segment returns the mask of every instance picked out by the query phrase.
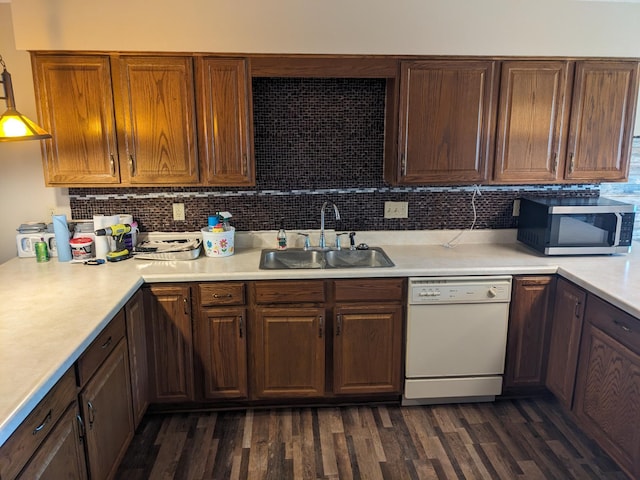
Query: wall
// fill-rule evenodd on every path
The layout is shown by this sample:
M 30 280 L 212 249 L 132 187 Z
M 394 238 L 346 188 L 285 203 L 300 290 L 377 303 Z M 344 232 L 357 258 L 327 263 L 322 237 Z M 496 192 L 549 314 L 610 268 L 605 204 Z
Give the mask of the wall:
M 253 82 L 253 117 L 257 186 L 239 188 L 201 187 L 101 189 L 74 188 L 69 191 L 73 218 L 90 218 L 95 214 L 131 213 L 138 221 L 142 231 L 195 231 L 206 225 L 208 216 L 217 211 L 228 211 L 235 215 L 232 222 L 238 230 L 272 230 L 277 228 L 282 217 L 287 230 L 319 229 L 321 206 L 325 200 L 332 200 L 339 208 L 342 220 L 337 224 L 329 211 L 326 226 L 344 231 L 448 229 L 470 228 L 474 218 L 471 202 L 474 190 L 471 186 L 427 186 L 393 187 L 383 181 L 385 101 L 385 79 L 333 79 L 255 78 Z M 598 189 L 590 185 L 557 186 L 481 186 L 481 194 L 474 199 L 477 208 L 476 228 L 515 228 L 517 218 L 512 216 L 513 201 L 524 193 L 540 195 L 598 195 Z M 410 216 L 406 219 L 383 219 L 384 201 L 408 201 Z M 186 221 L 172 221 L 173 202 L 185 203 Z
M 50 217 L 50 211 L 54 209 L 58 213 L 64 213 L 70 216 L 69 201 L 66 189 L 45 188 L 43 175 L 39 142 L 34 141 L 26 142 L 0 142 L 0 222 L 3 226 L 0 230 L 0 263 L 16 256 L 15 234 L 17 226 L 27 221 L 42 221 Z M 17 109 L 31 119 L 36 119 L 34 92 L 31 70 L 30 57 L 27 52 L 16 50 L 11 20 L 11 4 L 0 3 L 0 52 L 12 77 Z M 7 105 L 0 99 L 0 115 Z M 0 96 L 4 94 L 0 86 Z
M 564 0 L 284 0 L 194 0 L 179 2 L 172 0 L 116 0 L 97 2 L 78 0 L 13 0 L 16 43 L 19 49 L 71 49 L 156 50 L 233 52 L 312 53 L 442 54 L 640 56 L 640 3 Z
M 139 50 L 209 51 L 216 52 L 457 54 L 640 56 L 640 5 L 636 3 L 565 0 L 519 1 L 507 0 L 430 0 L 403 0 L 399 2 L 384 0 L 275 0 L 268 2 L 261 0 L 194 0 L 177 4 L 172 0 L 158 0 L 151 3 L 141 0 L 115 0 L 108 2 L 82 2 L 78 0 L 15 0 L 11 3 L 0 0 L 0 50 L 13 76 L 18 108 L 28 116 L 36 117 L 28 49 Z M 0 145 L 0 218 L 6 226 L 0 233 L 0 263 L 15 256 L 15 228 L 24 221 L 47 219 L 52 209 L 64 214 L 70 211 L 67 189 L 44 188 L 38 144 L 24 143 Z

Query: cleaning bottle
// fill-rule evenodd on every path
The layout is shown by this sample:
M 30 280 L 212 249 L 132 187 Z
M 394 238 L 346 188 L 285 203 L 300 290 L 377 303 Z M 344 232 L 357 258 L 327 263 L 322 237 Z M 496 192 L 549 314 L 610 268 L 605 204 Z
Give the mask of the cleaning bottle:
M 282 218 L 280 223 L 280 227 L 277 236 L 277 248 L 280 250 L 285 250 L 287 247 L 287 241 L 286 232 L 284 228 L 284 218 Z

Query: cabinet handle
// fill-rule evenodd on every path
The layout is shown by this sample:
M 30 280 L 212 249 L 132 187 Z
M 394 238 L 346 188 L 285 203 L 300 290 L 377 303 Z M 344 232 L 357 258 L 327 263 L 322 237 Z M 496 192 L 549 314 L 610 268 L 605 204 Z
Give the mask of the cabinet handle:
M 80 415 L 76 414 L 76 419 L 78 423 L 79 429 L 79 437 L 82 441 L 83 440 L 86 434 L 84 423 Z
M 576 302 L 574 312 L 576 318 L 579 318 L 580 316 L 580 310 L 581 302 Z
M 553 162 L 552 173 L 557 173 L 558 163 L 559 161 L 557 152 L 554 152 L 553 158 Z
M 110 154 L 110 170 L 111 176 L 114 176 L 115 174 L 115 160 L 113 154 Z
M 93 405 L 91 401 L 87 401 L 87 405 L 89 410 L 88 414 L 89 420 L 89 429 L 92 430 L 94 421 L 95 421 L 95 410 Z
M 230 293 L 222 295 L 215 293 L 213 294 L 213 298 L 217 299 L 226 298 L 231 298 L 234 296 Z
M 574 152 L 570 153 L 570 164 L 569 173 L 573 173 L 574 171 L 575 165 Z
M 404 151 L 401 155 L 401 174 L 402 176 L 406 176 L 406 159 Z
M 35 435 L 39 432 L 48 424 L 51 419 L 52 415 L 52 413 L 51 409 L 50 409 L 41 424 L 34 428 L 32 434 Z
M 244 317 L 241 315 L 239 318 L 239 337 L 242 338 L 243 338 L 244 322 Z
M 132 155 L 129 155 L 129 163 L 130 175 L 131 177 L 135 176 L 135 163 L 134 159 Z
M 318 318 L 319 320 L 319 338 L 323 338 L 324 326 L 324 318 L 321 314 Z
M 188 315 L 189 314 L 188 301 L 186 297 L 184 299 L 183 297 L 184 313 L 186 315 Z
M 112 342 L 112 338 L 113 337 L 109 336 L 105 343 L 101 345 L 101 349 L 105 349 L 105 348 L 109 347 L 109 346 Z
M 631 333 L 632 331 L 632 329 L 620 321 L 618 320 L 614 320 L 614 324 L 615 324 L 620 327 L 623 331 L 627 333 Z
M 337 316 L 336 335 L 337 336 L 339 336 L 341 334 L 342 326 L 342 314 L 338 314 Z

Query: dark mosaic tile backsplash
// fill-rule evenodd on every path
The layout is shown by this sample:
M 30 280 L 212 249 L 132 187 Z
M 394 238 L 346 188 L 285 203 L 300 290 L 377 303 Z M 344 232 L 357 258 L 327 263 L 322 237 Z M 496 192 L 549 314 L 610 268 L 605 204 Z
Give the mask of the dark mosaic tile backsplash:
M 321 205 L 326 200 L 332 200 L 339 208 L 343 220 L 336 226 L 332 214 L 327 215 L 327 227 L 348 230 L 383 230 L 456 229 L 469 228 L 473 219 L 471 201 L 474 189 L 468 186 L 454 187 L 391 187 L 383 181 L 384 117 L 385 81 L 381 79 L 339 79 L 257 78 L 253 80 L 254 133 L 257 183 L 256 187 L 231 188 L 209 187 L 101 188 L 69 188 L 71 210 L 73 219 L 86 219 L 98 214 L 130 213 L 138 221 L 141 231 L 193 231 L 207 225 L 207 216 L 219 210 L 233 213 L 232 224 L 240 231 L 277 229 L 280 218 L 284 218 L 287 230 L 319 228 Z M 476 228 L 502 229 L 516 227 L 516 218 L 512 217 L 513 200 L 523 194 L 599 196 L 599 187 L 592 185 L 555 186 L 482 187 L 474 200 L 477 211 Z M 384 201 L 409 201 L 409 219 L 383 219 Z M 185 203 L 186 222 L 177 222 L 172 220 L 172 203 Z

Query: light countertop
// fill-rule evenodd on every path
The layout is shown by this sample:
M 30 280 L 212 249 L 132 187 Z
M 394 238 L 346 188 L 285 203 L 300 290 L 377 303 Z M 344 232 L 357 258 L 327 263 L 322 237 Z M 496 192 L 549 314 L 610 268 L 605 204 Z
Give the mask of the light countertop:
M 143 283 L 166 282 L 316 278 L 393 277 L 502 274 L 560 274 L 640 319 L 640 245 L 631 254 L 609 256 L 547 257 L 539 255 L 516 241 L 513 231 L 470 232 L 454 249 L 442 246 L 451 236 L 451 232 L 396 232 L 390 237 L 388 233 L 364 232 L 358 234 L 358 240 L 383 247 L 396 267 L 371 269 L 296 270 L 258 270 L 261 249 L 274 247 L 270 235 L 250 234 L 236 236 L 236 254 L 223 258 L 202 257 L 191 261 L 162 261 L 132 260 L 95 266 L 58 262 L 56 258 L 40 265 L 32 258 L 17 258 L 0 265 L 0 406 L 0 446 L 4 442 Z

